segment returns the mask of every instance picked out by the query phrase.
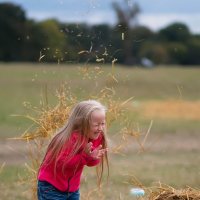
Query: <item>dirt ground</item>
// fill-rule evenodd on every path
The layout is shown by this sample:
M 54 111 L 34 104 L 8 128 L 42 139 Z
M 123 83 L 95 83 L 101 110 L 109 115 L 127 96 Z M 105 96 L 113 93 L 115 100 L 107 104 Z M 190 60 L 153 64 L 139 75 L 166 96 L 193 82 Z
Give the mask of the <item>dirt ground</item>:
M 0 141 L 0 162 L 1 164 L 5 162 L 7 166 L 8 165 L 17 165 L 25 163 L 27 160 L 27 155 L 28 151 L 27 144 L 24 142 L 16 140 L 7 140 L 5 139 Z

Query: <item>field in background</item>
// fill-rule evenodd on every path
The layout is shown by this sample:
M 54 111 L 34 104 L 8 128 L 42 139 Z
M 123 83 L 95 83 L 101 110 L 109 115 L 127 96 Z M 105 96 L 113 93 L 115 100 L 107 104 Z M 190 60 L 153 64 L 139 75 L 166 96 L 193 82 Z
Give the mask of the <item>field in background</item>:
M 144 185 L 149 186 L 158 181 L 177 187 L 183 187 L 187 185 L 197 188 L 200 184 L 200 171 L 199 167 L 200 159 L 199 153 L 200 147 L 200 134 L 199 136 L 200 125 L 199 121 L 200 117 L 200 89 L 199 68 L 162 67 L 153 69 L 127 68 L 118 66 L 112 71 L 111 66 L 86 68 L 76 65 L 67 66 L 61 65 L 6 64 L 0 64 L 0 91 L 1 95 L 0 102 L 0 166 L 6 162 L 0 173 L 0 195 L 8 199 L 28 199 L 29 194 L 23 192 L 23 186 L 17 184 L 18 176 L 24 176 L 24 164 L 26 161 L 26 149 L 24 144 L 18 141 L 8 140 L 6 138 L 19 136 L 27 128 L 31 125 L 31 122 L 22 117 L 14 117 L 10 115 L 14 114 L 23 115 L 28 113 L 33 114 L 23 106 L 24 102 L 29 102 L 33 105 L 39 107 L 42 100 L 47 96 L 49 105 L 55 105 L 56 101 L 55 95 L 55 90 L 59 88 L 62 83 L 66 82 L 72 92 L 78 99 L 82 99 L 89 94 L 94 95 L 107 85 L 108 87 L 113 84 L 108 77 L 113 72 L 119 83 L 114 83 L 115 95 L 116 100 L 122 101 L 134 96 L 132 101 L 127 104 L 128 111 L 127 116 L 144 136 L 147 131 L 151 122 L 153 122 L 151 130 L 145 145 L 145 151 L 140 153 L 138 144 L 132 140 L 124 151 L 124 156 L 116 154 L 111 156 L 111 172 L 109 187 L 111 191 L 107 190 L 105 199 L 130 199 L 129 194 L 130 184 L 125 184 L 130 178 L 127 174 L 136 176 Z M 92 174 L 86 168 L 83 183 L 83 191 L 94 187 L 94 180 L 91 181 Z M 118 123 L 109 130 L 111 141 L 117 141 L 116 133 L 119 131 Z

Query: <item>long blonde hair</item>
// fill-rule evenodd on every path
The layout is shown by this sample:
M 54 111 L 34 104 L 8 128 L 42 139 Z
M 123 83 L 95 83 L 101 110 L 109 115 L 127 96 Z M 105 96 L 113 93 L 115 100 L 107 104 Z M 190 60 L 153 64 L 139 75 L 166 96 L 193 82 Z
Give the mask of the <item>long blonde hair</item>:
M 83 144 L 85 140 L 87 141 L 89 140 L 89 136 L 88 136 L 90 129 L 91 118 L 91 114 L 96 110 L 100 110 L 106 112 L 106 107 L 104 106 L 99 102 L 95 100 L 89 100 L 85 101 L 82 101 L 75 105 L 75 106 L 72 110 L 66 123 L 63 127 L 63 128 L 59 130 L 48 146 L 46 155 L 48 154 L 49 161 L 44 160 L 47 162 L 55 162 L 55 171 L 59 155 L 64 149 L 65 145 L 69 140 L 73 131 L 78 131 L 81 135 L 76 142 L 74 146 L 74 148 L 70 154 L 66 159 L 70 159 L 71 158 L 78 152 L 80 148 Z M 108 157 L 107 152 L 106 152 L 97 168 L 97 178 L 98 184 L 99 186 L 101 182 L 104 169 L 104 160 L 105 160 L 107 168 L 108 175 L 109 177 L 109 168 Z M 108 146 L 106 130 L 106 128 L 103 132 L 103 137 L 102 148 L 107 148 Z

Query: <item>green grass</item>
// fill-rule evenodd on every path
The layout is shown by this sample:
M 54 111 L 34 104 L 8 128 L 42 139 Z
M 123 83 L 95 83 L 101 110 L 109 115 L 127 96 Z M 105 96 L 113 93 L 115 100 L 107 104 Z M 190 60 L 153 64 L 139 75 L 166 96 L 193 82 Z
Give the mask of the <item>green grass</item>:
M 29 199 L 30 195 L 27 194 L 28 189 L 27 184 L 26 185 L 23 181 L 26 176 L 25 177 L 26 171 L 25 173 L 25 168 L 21 166 L 8 166 L 6 164 L 0 174 L 0 180 L 1 178 L 0 187 L 0 191 L 1 199 L 16 200 L 25 200 Z
M 181 150 L 182 151 L 176 151 L 175 157 L 173 151 L 169 152 L 168 151 L 162 152 L 163 151 L 158 152 L 154 152 L 148 151 L 144 153 L 140 154 L 127 154 L 126 157 L 122 158 L 117 157 L 117 162 L 121 171 L 126 171 L 129 175 L 133 175 L 139 179 L 144 185 L 151 185 L 156 182 L 160 181 L 162 183 L 168 184 L 172 186 L 180 188 L 189 185 L 193 187 L 199 186 L 200 182 L 197 176 L 199 173 L 199 169 L 198 164 L 200 160 L 198 155 L 198 151 L 189 152 Z
M 25 169 L 21 166 L 9 166 L 5 164 L 5 165 L 2 170 L 1 175 L 1 183 L 8 184 L 10 182 L 16 182 L 18 181 L 20 176 L 23 177 L 25 173 L 24 170 Z

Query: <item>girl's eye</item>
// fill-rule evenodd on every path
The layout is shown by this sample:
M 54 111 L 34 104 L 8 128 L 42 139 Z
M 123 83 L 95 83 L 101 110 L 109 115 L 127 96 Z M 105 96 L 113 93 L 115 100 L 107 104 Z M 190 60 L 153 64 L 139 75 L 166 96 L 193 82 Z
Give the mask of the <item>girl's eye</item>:
M 96 124 L 92 124 L 93 127 L 105 126 L 106 123 L 104 122 Z
M 98 124 L 93 124 L 94 127 L 97 127 L 101 125 L 101 126 L 105 126 L 105 123 L 102 123 Z

